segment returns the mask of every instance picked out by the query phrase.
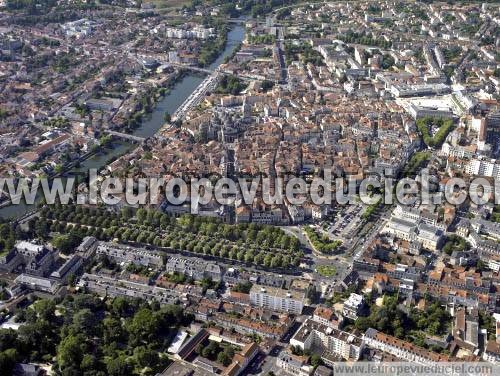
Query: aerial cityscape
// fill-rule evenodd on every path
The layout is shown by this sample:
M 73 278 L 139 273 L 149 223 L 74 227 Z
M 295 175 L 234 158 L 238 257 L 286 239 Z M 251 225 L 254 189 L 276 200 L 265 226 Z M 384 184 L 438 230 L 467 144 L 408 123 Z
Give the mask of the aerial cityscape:
M 120 376 L 124 375 L 203 376 L 443 375 L 500 375 L 500 3 L 464 1 L 138 0 L 0 0 L 0 375 Z

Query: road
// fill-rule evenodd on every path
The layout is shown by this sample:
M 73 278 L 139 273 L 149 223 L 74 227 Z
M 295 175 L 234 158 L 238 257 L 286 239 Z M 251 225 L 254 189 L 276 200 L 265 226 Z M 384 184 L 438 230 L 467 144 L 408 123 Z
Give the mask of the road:
M 303 247 L 310 251 L 310 253 L 305 253 L 305 257 L 309 259 L 310 261 L 312 271 L 309 273 L 311 278 L 317 281 L 333 282 L 332 280 L 341 278 L 351 268 L 351 264 L 350 260 L 342 255 L 324 255 L 316 251 L 303 231 L 299 226 L 289 226 L 287 227 L 281 227 L 283 231 L 289 235 L 297 237 Z M 336 270 L 335 276 L 329 277 L 323 276 L 316 272 L 316 268 L 321 265 L 335 266 Z M 305 276 L 307 272 L 302 275 Z
M 254 360 L 250 363 L 242 374 L 245 375 L 262 375 L 262 376 L 266 375 L 273 370 L 276 366 L 276 362 L 277 358 L 271 355 L 267 356 L 261 353 L 256 356 Z
M 277 56 L 280 67 L 280 83 L 285 84 L 287 83 L 288 75 L 287 69 L 284 57 L 285 50 L 284 41 L 284 34 L 283 27 L 279 27 L 278 29 L 277 27 L 278 33 L 278 37 L 276 41 L 276 44 Z
M 272 371 L 276 372 L 276 365 L 277 357 L 283 348 L 288 347 L 289 341 L 298 330 L 302 324 L 304 318 L 299 317 L 295 323 L 291 327 L 284 337 L 277 341 L 275 345 L 266 357 L 265 353 L 261 353 L 255 357 L 255 359 L 248 365 L 246 369 L 243 373 L 243 375 L 260 375 L 264 376 L 269 374 L 268 373 Z

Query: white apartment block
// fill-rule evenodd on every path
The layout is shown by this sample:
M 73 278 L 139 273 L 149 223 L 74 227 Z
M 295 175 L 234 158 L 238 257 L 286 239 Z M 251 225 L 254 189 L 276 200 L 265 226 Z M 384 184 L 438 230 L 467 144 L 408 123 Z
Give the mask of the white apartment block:
M 323 350 L 341 357 L 346 360 L 359 360 L 364 346 L 362 339 L 352 334 L 328 326 L 310 319 L 303 323 L 301 327 L 290 340 L 290 345 L 299 347 L 303 350 Z
M 489 269 L 493 270 L 495 272 L 499 272 L 500 270 L 500 258 L 495 258 L 491 257 L 486 260 L 487 265 Z
M 497 180 L 500 179 L 500 164 L 494 159 L 472 159 L 466 167 L 466 173 L 470 175 L 475 175 L 488 177 L 492 177 Z
M 23 256 L 30 257 L 34 257 L 38 255 L 39 254 L 43 253 L 45 247 L 42 245 L 36 244 L 26 241 L 18 241 L 15 245 L 17 252 Z
M 278 288 L 254 284 L 250 292 L 250 301 L 252 305 L 268 309 L 273 311 L 284 312 L 294 314 L 301 314 L 304 305 L 305 293 L 300 291 L 292 290 L 286 290 Z
M 441 49 L 439 46 L 435 46 L 434 49 L 434 53 L 436 57 L 437 62 L 440 68 L 442 69 L 446 63 L 446 61 L 443 54 Z
M 342 312 L 344 316 L 355 320 L 357 319 L 359 311 L 363 305 L 363 296 L 355 293 L 351 293 L 349 297 L 344 303 Z
M 200 27 L 195 27 L 195 28 L 188 30 L 187 29 L 169 28 L 166 29 L 166 35 L 168 38 L 183 39 L 190 39 L 194 38 L 199 39 L 207 39 L 215 35 L 213 27 L 208 29 Z

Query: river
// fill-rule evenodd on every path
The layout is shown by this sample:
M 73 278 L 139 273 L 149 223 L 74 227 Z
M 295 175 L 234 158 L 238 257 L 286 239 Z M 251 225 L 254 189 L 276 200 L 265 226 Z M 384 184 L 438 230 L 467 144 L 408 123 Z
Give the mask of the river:
M 135 130 L 132 134 L 142 137 L 150 137 L 157 133 L 164 123 L 164 116 L 166 112 L 173 114 L 176 110 L 189 96 L 205 78 L 199 74 L 188 74 L 175 84 L 168 94 L 158 101 L 153 111 L 148 117 L 144 119 L 140 127 Z M 113 148 L 105 152 L 94 155 L 82 162 L 79 167 L 71 170 L 68 174 L 86 173 L 90 169 L 99 169 L 105 166 L 118 157 L 133 149 L 136 145 L 123 141 L 117 141 L 113 143 Z M 224 50 L 214 62 L 208 68 L 214 70 L 223 62 L 226 57 L 232 54 L 234 50 L 244 38 L 245 30 L 243 25 L 237 24 L 228 32 L 226 45 Z M 0 218 L 14 218 L 19 217 L 34 209 L 32 205 L 21 204 L 7 206 L 0 209 Z

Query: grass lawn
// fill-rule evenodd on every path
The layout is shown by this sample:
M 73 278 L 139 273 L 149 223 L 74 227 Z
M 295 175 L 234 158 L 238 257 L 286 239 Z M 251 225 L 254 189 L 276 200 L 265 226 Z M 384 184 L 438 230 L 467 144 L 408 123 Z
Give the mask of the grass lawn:
M 184 5 L 188 5 L 192 2 L 189 0 L 150 0 L 151 3 L 155 4 L 155 5 L 157 9 L 178 8 L 182 7 Z
M 324 277 L 333 277 L 336 273 L 336 268 L 332 265 L 321 265 L 316 268 L 316 269 L 319 274 Z
M 430 159 L 432 155 L 430 152 L 426 151 L 421 151 L 423 152 L 416 152 L 411 158 L 407 164 L 405 168 L 403 173 L 405 177 L 407 177 L 411 176 L 416 173 L 418 169 L 422 166 Z

